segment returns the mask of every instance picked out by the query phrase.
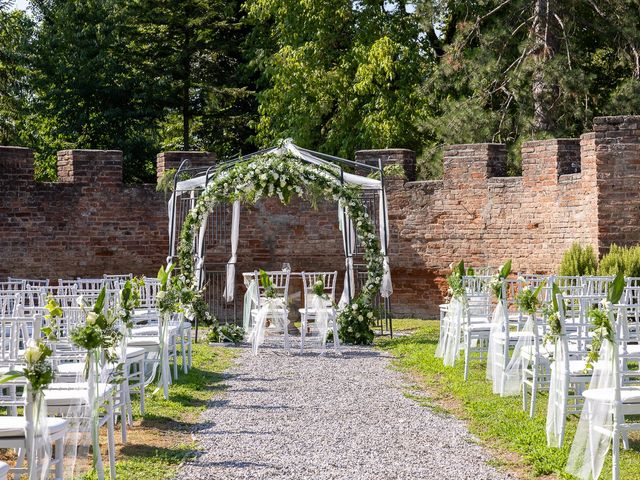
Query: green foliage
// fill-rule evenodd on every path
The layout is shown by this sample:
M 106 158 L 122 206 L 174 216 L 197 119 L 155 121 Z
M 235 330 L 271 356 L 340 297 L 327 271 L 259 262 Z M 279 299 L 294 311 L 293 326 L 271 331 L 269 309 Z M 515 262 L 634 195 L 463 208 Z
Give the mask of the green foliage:
M 521 311 L 531 315 L 535 313 L 541 304 L 539 296 L 542 289 L 546 283 L 546 281 L 542 281 L 534 291 L 526 285 L 518 291 L 516 298 L 516 303 Z
M 221 343 L 219 342 L 240 344 L 244 338 L 245 332 L 243 328 L 234 324 L 228 324 L 218 325 L 216 324 L 211 327 L 207 335 L 207 340 L 212 343 Z
M 598 264 L 596 255 L 591 244 L 583 247 L 577 241 L 564 254 L 558 269 L 558 274 L 562 276 L 575 276 L 594 275 Z
M 245 4 L 254 27 L 252 34 L 253 63 L 259 72 L 262 89 L 258 94 L 260 119 L 257 124 L 257 140 L 262 145 L 270 144 L 278 138 L 293 137 L 298 144 L 347 157 L 352 156 L 356 149 L 401 146 L 417 149 L 420 145 L 416 119 L 421 108 L 417 87 L 423 77 L 425 60 L 421 53 L 422 45 L 417 16 L 407 14 L 402 2 L 386 2 L 386 8 L 379 2 L 353 2 L 349 0 L 330 0 L 319 2 L 300 2 L 296 0 L 248 0 Z
M 462 259 L 459 263 L 453 266 L 451 274 L 447 278 L 448 290 L 452 298 L 463 299 L 465 294 L 464 288 L 463 279 L 465 275 L 465 269 L 464 262 Z
M 615 275 L 620 272 L 629 277 L 636 277 L 640 276 L 640 246 L 622 247 L 612 244 L 608 253 L 604 255 L 600 261 L 598 268 L 598 274 L 603 275 Z

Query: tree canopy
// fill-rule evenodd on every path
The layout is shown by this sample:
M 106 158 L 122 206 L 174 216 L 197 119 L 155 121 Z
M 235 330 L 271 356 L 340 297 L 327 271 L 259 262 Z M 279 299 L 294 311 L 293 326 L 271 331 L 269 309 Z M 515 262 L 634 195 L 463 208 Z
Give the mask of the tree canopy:
M 509 173 L 519 174 L 519 145 L 528 139 L 576 136 L 590 129 L 594 115 L 640 114 L 640 7 L 638 2 L 577 0 L 415 0 L 121 0 L 31 0 L 28 12 L 15 10 L 11 0 L 0 0 L 0 143 L 28 146 L 36 149 L 36 173 L 41 180 L 55 178 L 55 151 L 62 148 L 116 148 L 125 151 L 125 179 L 130 182 L 153 181 L 155 153 L 162 150 L 204 149 L 226 157 L 274 143 L 277 139 L 291 137 L 305 147 L 349 157 L 358 149 L 404 147 L 418 151 L 420 175 L 425 178 L 440 175 L 442 146 L 449 143 L 504 142 L 510 147 Z

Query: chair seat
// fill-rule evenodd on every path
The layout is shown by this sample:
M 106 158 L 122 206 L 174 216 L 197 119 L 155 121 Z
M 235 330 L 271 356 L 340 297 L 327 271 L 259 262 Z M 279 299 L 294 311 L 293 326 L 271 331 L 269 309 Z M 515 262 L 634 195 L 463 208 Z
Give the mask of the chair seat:
M 533 336 L 531 332 L 517 331 L 509 332 L 509 333 L 509 341 L 511 342 L 516 341 L 522 337 L 527 336 Z M 503 332 L 499 332 L 493 337 L 494 339 L 495 340 L 504 342 L 505 338 L 505 333 Z
M 305 314 L 305 312 L 309 315 L 316 315 L 318 311 L 323 311 L 333 315 L 334 311 L 332 308 L 317 309 L 313 308 L 306 308 L 308 309 L 303 308 L 299 308 L 298 310 L 300 314 Z
M 269 314 L 285 315 L 288 314 L 288 310 L 281 308 L 274 308 L 276 309 L 271 309 L 269 310 Z M 252 315 L 257 315 L 260 310 L 258 309 L 252 309 L 251 312 Z
M 127 346 L 126 353 L 126 360 L 133 361 L 142 357 L 146 354 L 144 348 L 132 347 Z M 119 357 L 121 356 L 119 352 Z
M 591 376 L 591 372 L 586 373 L 586 360 L 569 360 L 569 370 L 571 375 L 578 375 Z M 551 363 L 551 369 L 556 369 L 556 362 Z
M 67 376 L 78 375 L 84 375 L 85 364 L 84 362 L 80 363 L 76 362 L 77 363 L 62 363 L 57 365 L 56 370 L 59 374 Z
M 80 405 L 88 403 L 89 399 L 89 395 L 87 383 L 54 383 L 49 385 L 49 388 L 44 390 L 44 395 L 46 403 L 49 408 Z M 114 389 L 113 385 L 101 382 L 98 386 L 98 396 L 103 397 Z
M 133 337 L 152 336 L 159 336 L 159 327 L 156 325 L 152 326 L 137 327 L 132 329 L 131 333 Z M 179 329 L 179 326 L 170 324 L 169 327 L 169 334 L 172 335 L 176 334 Z
M 490 332 L 491 328 L 491 324 L 486 322 L 484 323 L 470 323 L 469 325 L 465 324 L 462 327 L 463 330 L 466 330 L 474 332 Z
M 601 389 L 589 389 L 583 392 L 584 398 L 608 403 L 613 403 L 615 394 L 615 388 L 603 388 Z M 630 386 L 620 388 L 621 401 L 624 403 L 640 403 L 640 387 Z
M 141 336 L 139 337 L 132 337 L 128 342 L 128 346 L 133 347 L 146 347 L 159 346 L 160 342 L 157 336 Z
M 1 416 L 2 420 L 0 423 L 0 438 L 22 438 L 25 436 L 26 422 L 25 418 L 22 416 Z M 67 428 L 68 422 L 66 419 L 53 417 L 48 417 L 47 420 L 48 431 L 51 436 L 64 432 Z

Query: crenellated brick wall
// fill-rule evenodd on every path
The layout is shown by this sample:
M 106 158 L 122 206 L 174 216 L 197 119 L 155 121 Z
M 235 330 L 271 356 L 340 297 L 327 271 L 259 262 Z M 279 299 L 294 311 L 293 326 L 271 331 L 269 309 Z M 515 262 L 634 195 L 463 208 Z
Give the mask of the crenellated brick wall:
M 387 180 L 390 227 L 390 258 L 394 283 L 393 310 L 398 315 L 433 316 L 446 288 L 444 280 L 450 263 L 463 258 L 468 264 L 497 266 L 510 257 L 517 271 L 548 272 L 555 269 L 564 251 L 575 241 L 593 245 L 603 254 L 611 243 L 640 244 L 640 117 L 601 117 L 594 120 L 594 131 L 575 139 L 559 139 L 527 142 L 522 146 L 523 176 L 506 178 L 506 146 L 498 144 L 451 145 L 444 150 L 444 179 L 436 181 Z M 168 253 L 166 198 L 151 185 L 129 186 L 122 184 L 122 154 L 118 151 L 71 150 L 59 152 L 57 184 L 33 182 L 33 153 L 28 149 L 0 146 L 0 278 L 10 275 L 54 278 L 117 272 L 153 274 Z M 337 225 L 336 206 L 332 203 L 321 204 L 317 210 L 299 199 L 286 206 L 272 199 L 243 209 L 240 233 L 238 273 L 258 267 L 273 268 L 288 260 L 295 269 L 343 270 L 342 241 Z M 356 160 L 371 163 L 398 163 L 404 167 L 409 180 L 415 179 L 415 152 L 402 149 L 358 151 Z M 194 165 L 211 165 L 214 156 L 201 152 L 163 152 L 157 158 L 158 176 L 187 158 Z M 210 248 L 207 260 L 211 268 L 228 260 L 228 229 L 217 248 Z

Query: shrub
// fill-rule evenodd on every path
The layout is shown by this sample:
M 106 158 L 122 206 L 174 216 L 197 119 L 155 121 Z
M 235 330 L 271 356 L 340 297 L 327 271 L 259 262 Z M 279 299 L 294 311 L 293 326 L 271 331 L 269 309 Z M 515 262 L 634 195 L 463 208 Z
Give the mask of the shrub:
M 207 340 L 212 343 L 233 343 L 237 344 L 243 341 L 245 331 L 242 327 L 232 324 L 226 324 L 220 325 L 214 324 L 210 329 L 207 336 Z
M 599 264 L 598 273 L 601 275 L 615 275 L 619 272 L 623 272 L 626 277 L 640 277 L 640 245 L 629 247 L 620 247 L 614 244 L 612 244 L 609 253 L 603 256 Z
M 577 241 L 564 254 L 557 273 L 562 276 L 574 276 L 593 275 L 596 273 L 597 265 L 597 258 L 592 246 L 590 244 L 583 248 Z

